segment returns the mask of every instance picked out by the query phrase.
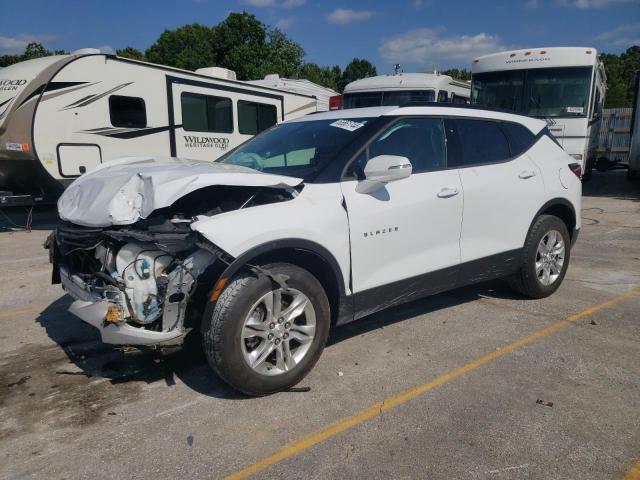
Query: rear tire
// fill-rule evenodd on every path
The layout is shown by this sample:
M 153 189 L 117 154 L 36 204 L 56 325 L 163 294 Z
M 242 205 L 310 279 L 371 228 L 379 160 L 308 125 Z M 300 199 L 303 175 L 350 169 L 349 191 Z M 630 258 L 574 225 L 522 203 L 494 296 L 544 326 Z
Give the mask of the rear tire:
M 209 364 L 223 380 L 236 389 L 253 396 L 261 396 L 284 390 L 298 383 L 313 367 L 319 358 L 327 340 L 330 326 L 330 307 L 326 294 L 318 280 L 306 270 L 290 264 L 279 263 L 263 266 L 263 270 L 278 278 L 285 278 L 287 289 L 283 289 L 271 277 L 251 272 L 239 273 L 231 279 L 216 302 L 213 312 L 203 318 L 202 335 L 204 352 Z
M 557 217 L 549 215 L 542 215 L 535 220 L 526 239 L 522 255 L 522 262 L 518 271 L 508 279 L 509 284 L 513 290 L 531 298 L 544 298 L 555 292 L 562 282 L 569 264 L 571 240 L 566 226 L 562 220 Z

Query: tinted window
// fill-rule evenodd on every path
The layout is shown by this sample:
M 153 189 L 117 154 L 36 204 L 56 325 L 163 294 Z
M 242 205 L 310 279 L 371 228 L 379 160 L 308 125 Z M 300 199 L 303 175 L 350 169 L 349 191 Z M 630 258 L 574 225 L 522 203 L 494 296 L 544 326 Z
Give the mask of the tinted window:
M 184 92 L 181 96 L 182 118 L 184 130 L 188 131 L 229 133 L 233 132 L 232 105 L 231 100 L 228 98 L 204 95 Z
M 500 125 L 507 136 L 509 141 L 511 152 L 511 156 L 519 155 L 529 149 L 535 140 L 534 134 L 528 129 L 520 124 L 508 122 L 505 122 L 500 124 Z
M 433 118 L 416 118 L 412 119 L 402 119 L 392 125 L 369 145 L 369 158 L 381 155 L 395 155 L 407 157 L 412 164 L 413 172 L 417 173 L 445 168 L 444 131 L 442 120 Z
M 440 90 L 438 94 L 438 102 L 441 103 L 446 103 L 447 101 L 448 96 L 448 92 L 443 90 Z
M 457 131 L 458 140 L 459 140 L 461 158 L 456 159 L 455 163 L 465 165 L 470 165 L 497 162 L 507 159 L 511 156 L 507 139 L 500 128 L 497 122 L 481 120 L 456 119 L 453 122 Z
M 455 94 L 453 94 L 452 101 L 452 103 L 457 104 L 467 104 L 469 103 L 469 99 Z
M 238 114 L 239 130 L 241 134 L 255 135 L 269 128 L 277 123 L 277 111 L 275 106 L 239 100 L 238 103 Z
M 386 106 L 403 105 L 414 102 L 421 103 L 427 103 L 435 101 L 435 94 L 433 90 L 417 90 L 415 91 L 407 90 L 402 91 L 380 92 L 346 93 L 343 97 L 343 109 L 371 107 L 376 106 Z
M 146 127 L 147 120 L 146 117 L 146 109 L 144 100 L 138 97 L 120 96 L 113 95 L 109 97 L 110 122 L 113 126 L 118 127 L 141 128 Z

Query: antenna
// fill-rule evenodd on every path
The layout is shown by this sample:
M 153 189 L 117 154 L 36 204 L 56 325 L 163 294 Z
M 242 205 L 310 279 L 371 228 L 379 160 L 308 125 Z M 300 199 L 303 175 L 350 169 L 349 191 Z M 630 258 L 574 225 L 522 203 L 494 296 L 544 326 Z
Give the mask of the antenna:
M 401 66 L 398 62 L 397 64 L 394 64 L 394 75 L 399 75 L 397 74 L 401 73 Z

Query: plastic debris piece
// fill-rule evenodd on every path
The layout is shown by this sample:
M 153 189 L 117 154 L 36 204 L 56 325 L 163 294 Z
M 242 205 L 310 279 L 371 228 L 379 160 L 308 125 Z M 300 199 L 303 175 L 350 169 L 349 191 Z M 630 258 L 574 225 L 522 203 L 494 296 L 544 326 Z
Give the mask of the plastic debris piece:
M 553 402 L 547 401 L 541 399 L 537 399 L 536 401 L 536 405 L 537 404 L 549 407 L 553 407 Z

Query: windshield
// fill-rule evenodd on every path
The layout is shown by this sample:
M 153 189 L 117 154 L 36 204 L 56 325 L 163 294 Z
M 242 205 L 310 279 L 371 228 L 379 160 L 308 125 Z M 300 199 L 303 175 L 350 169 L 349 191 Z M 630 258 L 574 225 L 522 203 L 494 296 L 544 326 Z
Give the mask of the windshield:
M 582 117 L 587 115 L 592 67 L 563 67 L 554 68 L 503 71 L 473 74 L 472 84 L 472 103 L 490 107 L 507 109 L 534 117 Z
M 248 167 L 262 172 L 297 177 L 307 180 L 319 172 L 345 147 L 360 135 L 366 129 L 362 128 L 371 120 L 367 118 L 338 119 L 294 122 L 277 125 L 248 141 L 219 160 L 223 163 Z
M 401 91 L 370 92 L 356 93 L 348 93 L 343 95 L 343 109 L 383 106 L 398 106 L 413 102 L 434 102 L 435 98 L 435 94 L 433 90 L 405 90 Z

